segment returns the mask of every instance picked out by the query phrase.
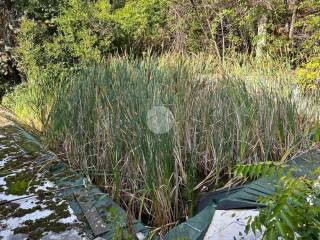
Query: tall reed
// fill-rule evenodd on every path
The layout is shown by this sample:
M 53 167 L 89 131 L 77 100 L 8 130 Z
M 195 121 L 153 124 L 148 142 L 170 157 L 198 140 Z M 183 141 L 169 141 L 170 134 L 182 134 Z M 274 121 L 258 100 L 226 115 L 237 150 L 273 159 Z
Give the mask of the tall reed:
M 276 87 L 269 87 L 258 81 L 253 81 L 235 71 L 206 60 L 178 57 L 171 59 L 167 57 L 160 58 L 146 57 L 141 61 L 127 57 L 114 57 L 109 59 L 107 64 L 92 66 L 69 78 L 59 89 L 51 110 L 49 122 L 51 127 L 47 129 L 46 135 L 50 141 L 61 141 L 70 164 L 80 169 L 111 194 L 114 199 L 131 209 L 139 219 L 143 219 L 153 226 L 168 226 L 193 214 L 196 195 L 204 189 L 213 189 L 220 186 L 233 177 L 232 172 L 235 164 L 271 160 L 284 160 L 299 150 L 310 145 L 308 135 L 313 125 L 305 111 L 300 111 L 286 81 L 278 82 Z M 147 121 L 148 111 L 155 106 L 164 106 L 172 112 L 174 122 L 170 131 L 160 134 L 152 132 Z

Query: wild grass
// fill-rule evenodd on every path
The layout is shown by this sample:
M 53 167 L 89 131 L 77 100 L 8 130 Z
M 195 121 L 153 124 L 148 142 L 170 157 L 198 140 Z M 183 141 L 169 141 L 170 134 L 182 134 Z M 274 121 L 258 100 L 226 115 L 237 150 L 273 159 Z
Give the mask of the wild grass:
M 220 75 L 207 71 L 211 68 L 205 62 L 184 60 L 178 57 L 172 62 L 150 57 L 143 60 L 136 60 L 128 58 L 113 58 L 105 65 L 92 66 L 71 78 L 61 88 L 51 113 L 51 126 L 47 132 L 47 136 L 62 141 L 70 164 L 81 169 L 98 184 L 111 194 L 114 199 L 131 209 L 139 219 L 144 219 L 152 226 L 164 226 L 186 218 L 193 214 L 195 200 L 197 193 L 204 189 L 213 189 L 220 186 L 233 177 L 232 173 L 235 164 L 272 160 L 276 161 L 283 160 L 300 149 L 309 145 L 308 136 L 312 123 L 304 112 L 298 112 L 298 106 L 292 94 L 284 93 L 283 88 L 289 91 L 285 81 L 279 82 L 277 88 L 269 87 L 257 81 L 248 80 L 247 76 L 241 77 L 237 71 L 227 73 L 228 68 L 222 66 Z M 154 106 L 166 106 L 174 115 L 174 126 L 168 133 L 156 134 L 149 129 L 146 120 L 148 111 Z
M 149 225 L 160 227 L 164 230 L 173 224 L 193 215 L 197 194 L 202 191 L 215 189 L 222 186 L 233 177 L 234 166 L 239 163 L 252 163 L 260 161 L 283 161 L 300 150 L 311 146 L 310 135 L 319 117 L 308 111 L 308 104 L 315 105 L 314 101 L 305 101 L 302 109 L 293 91 L 290 67 L 285 64 L 279 64 L 269 59 L 257 63 L 251 59 L 229 60 L 222 64 L 213 58 L 201 56 L 168 56 L 157 58 L 148 56 L 139 60 L 128 57 L 111 57 L 105 65 L 95 65 L 87 68 L 59 83 L 54 94 L 55 98 L 50 97 L 50 104 L 46 105 L 47 124 L 44 134 L 48 142 L 54 145 L 61 142 L 68 162 L 73 166 L 82 171 L 103 188 L 116 200 Z M 172 112 L 174 123 L 170 131 L 162 134 L 156 134 L 148 127 L 147 120 L 148 111 L 154 106 L 164 106 Z

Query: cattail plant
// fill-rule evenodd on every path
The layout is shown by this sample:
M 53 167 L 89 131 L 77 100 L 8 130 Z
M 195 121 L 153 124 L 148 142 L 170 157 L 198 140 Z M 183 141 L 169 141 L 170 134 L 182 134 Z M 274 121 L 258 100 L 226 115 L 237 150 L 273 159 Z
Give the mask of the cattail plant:
M 44 135 L 49 143 L 62 143 L 68 163 L 88 176 L 124 207 L 130 207 L 130 212 L 147 224 L 165 229 L 191 216 L 194 212 L 196 195 L 205 189 L 211 190 L 222 186 L 232 178 L 235 164 L 247 164 L 259 162 L 284 160 L 297 152 L 310 146 L 309 134 L 317 118 L 311 119 L 308 112 L 299 110 L 299 102 L 291 94 L 289 70 L 285 67 L 274 64 L 273 69 L 268 61 L 257 65 L 249 59 L 242 59 L 243 65 L 231 59 L 222 64 L 214 59 L 201 56 L 171 56 L 157 57 L 145 56 L 142 60 L 128 57 L 112 57 L 104 64 L 90 66 L 69 77 L 58 86 L 55 99 L 51 101 L 48 125 Z M 166 115 L 172 118 L 163 120 L 161 115 L 156 116 L 156 120 L 149 121 L 148 117 L 155 107 L 158 115 L 164 109 Z M 168 125 L 161 129 L 163 123 Z

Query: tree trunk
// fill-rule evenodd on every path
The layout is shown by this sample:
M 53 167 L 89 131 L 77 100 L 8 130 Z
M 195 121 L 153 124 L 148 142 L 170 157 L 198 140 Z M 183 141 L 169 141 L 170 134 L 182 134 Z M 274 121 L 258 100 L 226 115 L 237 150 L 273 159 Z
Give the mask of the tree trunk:
M 292 39 L 293 38 L 294 30 L 294 26 L 296 18 L 297 9 L 296 5 L 293 10 L 291 21 L 290 25 L 289 34 L 289 39 Z
M 256 56 L 259 60 L 263 55 L 263 48 L 265 47 L 267 39 L 266 40 L 267 34 L 267 18 L 266 14 L 262 14 L 258 22 L 258 27 L 257 38 L 258 38 L 256 46 Z
M 5 0 L 3 4 L 4 5 L 0 4 L 0 7 L 4 6 L 3 7 L 1 11 L 0 9 L 1 15 L 0 20 L 1 30 L 2 34 L 1 32 L 0 39 L 1 39 L 5 42 L 4 43 L 5 46 L 10 45 L 11 41 L 11 32 L 9 28 L 10 21 L 11 15 L 10 17 L 12 7 L 12 3 L 11 0 Z

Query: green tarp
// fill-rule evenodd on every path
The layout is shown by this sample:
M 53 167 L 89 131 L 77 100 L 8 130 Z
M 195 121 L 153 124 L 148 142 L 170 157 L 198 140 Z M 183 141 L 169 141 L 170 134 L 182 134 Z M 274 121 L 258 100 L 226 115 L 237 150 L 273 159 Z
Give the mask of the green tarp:
M 277 180 L 277 178 L 270 179 L 268 178 L 261 178 L 246 184 L 228 189 L 224 189 L 224 190 L 206 193 L 200 198 L 198 205 L 198 212 L 199 212 L 208 205 L 215 204 L 217 209 L 221 210 L 234 209 L 255 208 L 264 207 L 256 201 L 259 196 L 272 195 L 275 189 L 274 187 Z M 312 172 L 315 168 L 320 166 L 320 150 L 312 150 L 298 156 L 292 159 L 286 163 L 285 170 L 292 170 L 293 176 L 297 177 L 304 176 Z
M 262 178 L 247 184 L 241 186 L 219 191 L 208 193 L 203 196 L 200 200 L 198 206 L 198 211 L 200 211 L 208 205 L 214 204 L 218 207 L 215 208 L 221 210 L 236 209 L 249 209 L 261 207 L 265 207 L 262 205 L 257 203 L 257 198 L 260 196 L 271 195 L 274 191 L 274 187 L 271 180 Z
M 79 174 L 62 163 L 53 166 L 49 169 L 52 174 L 51 180 L 57 184 L 59 188 L 64 189 L 62 193 L 68 201 L 74 212 L 79 216 L 83 216 L 83 213 L 75 196 L 81 191 L 85 191 L 88 192 L 88 198 L 81 201 L 87 202 L 95 208 L 102 219 L 107 226 L 108 231 L 100 236 L 104 239 L 113 239 L 116 230 L 119 228 L 126 231 L 129 227 L 128 224 L 127 213 L 106 194 L 101 192 L 98 188 L 91 184 L 86 184 L 86 180 Z M 148 229 L 140 222 L 134 219 L 132 223 L 132 227 L 135 233 L 141 232 L 146 236 L 148 233 Z M 91 230 L 88 223 L 87 228 Z
M 165 236 L 164 240 L 173 240 L 171 239 L 180 240 L 202 240 L 211 222 L 215 209 L 215 205 L 213 204 L 209 204 L 211 205 L 206 206 L 203 210 L 193 217 L 184 222 L 170 230 Z

